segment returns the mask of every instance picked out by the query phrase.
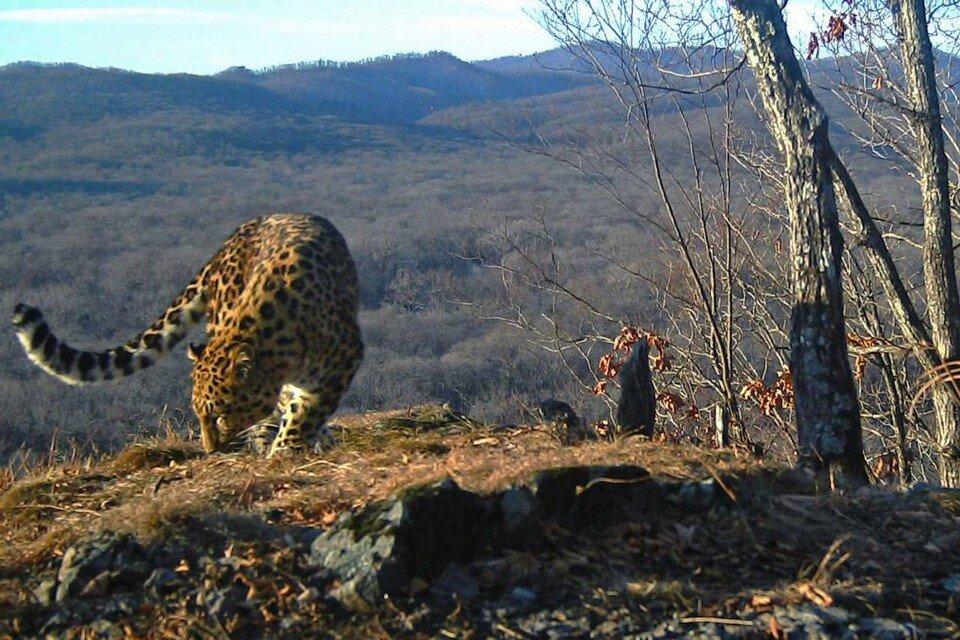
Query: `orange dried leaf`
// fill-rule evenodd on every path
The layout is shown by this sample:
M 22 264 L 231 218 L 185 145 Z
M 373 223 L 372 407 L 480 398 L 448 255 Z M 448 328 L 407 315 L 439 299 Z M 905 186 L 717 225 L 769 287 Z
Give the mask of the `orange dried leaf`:
M 769 621 L 769 634 L 772 640 L 788 640 L 788 635 L 784 629 L 780 625 L 775 616 L 771 615 Z
M 335 523 L 339 516 L 339 511 L 332 509 L 326 510 L 322 513 L 320 523 L 324 528 L 328 528 Z
M 800 594 L 814 604 L 820 606 L 832 606 L 834 602 L 833 597 L 828 593 L 822 589 L 808 582 L 800 584 L 797 590 Z

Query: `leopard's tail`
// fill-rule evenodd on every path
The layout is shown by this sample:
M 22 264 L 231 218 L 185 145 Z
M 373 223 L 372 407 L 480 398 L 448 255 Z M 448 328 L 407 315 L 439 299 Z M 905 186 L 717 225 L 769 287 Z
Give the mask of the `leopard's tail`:
M 122 346 L 103 351 L 84 351 L 73 348 L 52 333 L 40 310 L 22 303 L 16 305 L 12 318 L 17 336 L 30 360 L 52 375 L 69 384 L 88 384 L 125 377 L 150 366 L 184 338 L 193 326 L 201 321 L 207 310 L 207 295 L 197 283 L 198 276 L 174 301 L 157 321 L 136 338 Z

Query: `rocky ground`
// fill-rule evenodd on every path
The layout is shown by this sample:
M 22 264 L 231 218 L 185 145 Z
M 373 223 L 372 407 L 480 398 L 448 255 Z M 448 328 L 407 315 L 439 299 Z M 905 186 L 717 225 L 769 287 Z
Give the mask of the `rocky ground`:
M 563 446 L 543 428 L 489 428 L 433 408 L 344 420 L 340 445 L 326 454 L 266 461 L 247 454 L 202 456 L 192 444 L 168 440 L 134 445 L 116 457 L 40 468 L 2 488 L 0 505 L 0 637 L 129 638 L 774 638 L 960 638 L 960 494 L 923 487 L 901 490 L 873 488 L 831 495 L 794 473 L 735 451 L 722 452 L 630 439 Z

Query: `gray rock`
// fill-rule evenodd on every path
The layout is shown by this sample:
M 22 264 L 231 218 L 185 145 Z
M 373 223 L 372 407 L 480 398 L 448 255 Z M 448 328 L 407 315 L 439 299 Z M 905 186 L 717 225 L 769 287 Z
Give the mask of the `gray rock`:
M 341 518 L 331 529 L 320 536 L 312 543 L 309 561 L 313 566 L 321 566 L 333 572 L 342 583 L 329 593 L 348 608 L 360 610 L 381 602 L 386 595 L 407 595 L 413 577 L 430 578 L 440 574 L 451 561 L 470 561 L 489 541 L 488 507 L 480 496 L 460 489 L 451 479 L 440 483 L 406 492 L 394 499 L 369 506 L 358 512 Z
M 527 606 L 536 601 L 537 595 L 533 590 L 522 587 L 516 587 L 508 593 L 508 598 L 514 603 L 519 606 Z
M 944 589 L 953 594 L 960 594 L 960 574 L 954 574 L 943 580 L 942 585 Z
M 496 516 L 494 520 L 500 527 L 495 533 L 494 546 L 516 549 L 533 550 L 540 548 L 543 543 L 543 530 L 539 505 L 532 491 L 526 487 L 512 487 L 496 495 Z
M 124 571 L 133 565 L 140 564 L 139 560 L 144 556 L 146 550 L 131 536 L 108 532 L 97 534 L 70 547 L 65 552 L 57 575 L 56 602 L 62 602 L 69 598 L 79 596 L 87 589 L 89 595 L 97 595 L 100 591 L 101 587 L 94 588 L 89 585 L 96 578 L 107 583 L 111 578 L 110 574 L 104 576 L 104 572 L 119 571 L 114 577 L 122 576 L 122 582 L 133 581 L 135 577 Z M 105 590 L 109 585 L 102 587 Z
M 637 635 L 641 640 L 705 640 L 722 640 L 749 639 L 767 636 L 771 618 L 776 618 L 777 626 L 785 632 L 790 640 L 874 640 L 915 640 L 924 636 L 914 626 L 886 619 L 859 619 L 855 614 L 838 607 L 820 607 L 809 604 L 774 607 L 772 611 L 758 615 L 746 611 L 742 616 L 743 621 L 753 621 L 753 625 L 726 625 L 714 623 L 686 624 L 677 618 Z
M 199 592 L 197 595 L 197 605 L 206 607 L 209 614 L 220 619 L 235 617 L 239 613 L 241 603 L 245 604 L 243 594 L 237 590 L 229 588 L 223 589 L 215 589 L 205 592 Z
M 475 599 L 480 593 L 480 584 L 476 576 L 458 562 L 451 562 L 433 582 L 430 587 L 430 596 L 433 601 L 445 606 L 458 602 L 469 602 Z
M 144 585 L 144 589 L 155 596 L 159 597 L 174 590 L 176 584 L 179 580 L 178 574 L 172 570 L 167 568 L 160 568 L 153 571 L 148 577 Z
M 701 482 L 685 482 L 668 498 L 685 511 L 700 511 L 707 510 L 716 503 L 719 495 L 717 484 L 712 478 Z
M 723 495 L 714 481 L 671 483 L 654 480 L 647 471 L 634 465 L 567 467 L 538 472 L 529 486 L 517 486 L 486 497 L 462 490 L 451 480 L 409 490 L 394 498 L 364 507 L 355 513 L 343 515 L 333 527 L 312 540 L 308 561 L 323 583 L 338 582 L 328 594 L 349 610 L 363 610 L 382 603 L 384 596 L 412 595 L 411 588 L 419 594 L 453 562 L 469 562 L 485 551 L 506 548 L 536 552 L 544 543 L 543 523 L 551 519 L 572 530 L 595 530 L 628 521 L 638 520 L 668 511 L 710 509 Z M 432 590 L 434 598 L 461 591 L 460 598 L 474 590 L 464 582 L 455 588 L 444 584 Z
M 57 582 L 55 578 L 50 578 L 42 581 L 40 583 L 34 590 L 34 596 L 41 605 L 45 606 L 49 606 L 54 603 L 57 589 Z
M 514 623 L 517 629 L 531 638 L 542 638 L 548 640 L 562 640 L 585 639 L 589 638 L 592 626 L 589 620 L 585 617 L 579 617 L 559 619 L 553 610 L 539 610 L 518 620 Z
M 775 617 L 778 625 L 787 633 L 789 637 L 807 640 L 832 640 L 843 637 L 849 628 L 850 615 L 837 608 L 826 609 L 821 607 L 810 605 L 791 605 L 784 607 L 776 607 L 773 612 L 761 615 L 757 618 L 762 624 L 763 628 L 769 628 L 771 617 Z
M 859 625 L 861 632 L 855 634 L 849 633 L 846 639 L 851 640 L 855 638 L 869 638 L 873 640 L 913 640 L 925 636 L 919 630 L 911 624 L 904 624 L 892 620 L 879 618 L 868 618 L 860 620 Z
M 118 623 L 103 619 L 99 619 L 88 625 L 87 629 L 95 635 L 92 636 L 100 640 L 105 640 L 122 639 L 127 637 L 122 627 Z

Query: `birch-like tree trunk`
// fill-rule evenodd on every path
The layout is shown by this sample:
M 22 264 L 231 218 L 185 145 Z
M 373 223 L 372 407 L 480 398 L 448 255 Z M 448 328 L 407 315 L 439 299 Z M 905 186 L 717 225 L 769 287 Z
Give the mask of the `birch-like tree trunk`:
M 958 294 L 951 225 L 948 165 L 944 144 L 941 113 L 934 69 L 934 55 L 927 27 L 925 0 L 890 0 L 889 5 L 893 15 L 900 45 L 905 84 L 910 105 L 909 113 L 915 140 L 915 152 L 924 218 L 923 264 L 928 313 L 934 345 L 942 361 L 956 360 L 960 355 L 960 300 Z M 948 487 L 960 487 L 960 409 L 947 384 L 933 388 L 933 397 L 936 421 L 936 438 L 939 449 L 938 463 L 941 483 Z
M 842 237 L 840 233 L 831 165 L 834 154 L 828 138 L 828 119 L 806 83 L 787 34 L 779 3 L 774 0 L 730 0 L 733 16 L 750 65 L 756 77 L 770 129 L 785 161 L 785 193 L 790 220 L 792 286 L 794 293 L 790 332 L 791 364 L 795 394 L 800 464 L 819 470 L 839 471 L 847 481 L 858 483 L 866 481 L 859 406 L 847 352 L 841 281 Z

